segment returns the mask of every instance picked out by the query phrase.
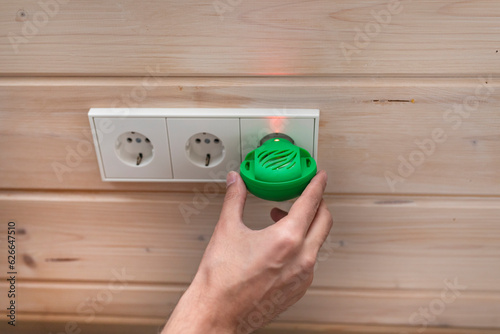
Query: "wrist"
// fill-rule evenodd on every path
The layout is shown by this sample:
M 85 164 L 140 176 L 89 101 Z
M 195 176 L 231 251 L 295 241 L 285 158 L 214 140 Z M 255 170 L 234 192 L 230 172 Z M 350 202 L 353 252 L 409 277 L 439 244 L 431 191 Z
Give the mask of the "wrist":
M 200 333 L 207 334 L 235 334 L 235 329 L 226 312 L 228 311 L 224 307 L 220 307 L 221 300 L 211 300 L 208 296 L 207 289 L 194 282 L 189 287 L 179 301 L 165 327 L 161 334 L 175 334 L 179 333 L 186 334 L 196 334 Z

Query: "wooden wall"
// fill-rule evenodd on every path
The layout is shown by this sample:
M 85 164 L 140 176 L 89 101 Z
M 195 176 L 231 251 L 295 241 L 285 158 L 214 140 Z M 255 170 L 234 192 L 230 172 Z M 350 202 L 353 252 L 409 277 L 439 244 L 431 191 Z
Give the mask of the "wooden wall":
M 312 287 L 304 298 L 262 333 L 484 333 L 500 333 L 500 3 L 495 0 L 274 1 L 217 0 L 213 1 L 53 0 L 4 0 L 0 6 L 0 240 L 3 253 L 0 257 L 1 333 L 29 333 L 68 332 L 72 325 L 86 333 L 155 333 L 168 316 L 192 278 L 218 217 L 224 190 L 207 184 L 158 183 L 102 183 L 86 116 L 90 107 L 191 107 L 320 108 L 319 163 L 330 174 L 326 198 L 335 223 L 322 252 Z M 17 222 L 18 325 L 14 331 L 5 322 L 7 283 L 6 222 Z M 269 211 L 275 204 L 249 197 L 245 216 L 248 226 L 259 229 L 270 224 Z M 450 298 L 450 285 L 460 286 Z M 182 213 L 187 206 L 192 209 L 188 215 Z

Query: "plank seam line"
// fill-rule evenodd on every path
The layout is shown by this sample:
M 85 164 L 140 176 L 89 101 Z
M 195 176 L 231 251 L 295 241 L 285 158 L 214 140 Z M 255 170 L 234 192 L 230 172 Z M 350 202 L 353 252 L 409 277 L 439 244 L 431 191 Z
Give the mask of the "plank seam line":
M 372 79 L 395 78 L 406 78 L 410 79 L 414 78 L 423 79 L 427 78 L 432 79 L 439 79 L 476 78 L 479 76 L 487 76 L 493 79 L 500 78 L 500 73 L 479 72 L 472 74 L 467 73 L 441 74 L 424 73 L 420 74 L 407 73 L 359 74 L 355 73 L 349 74 L 320 74 L 308 73 L 297 75 L 250 75 L 241 73 L 232 75 L 216 73 L 208 73 L 201 75 L 180 74 L 172 75 L 155 75 L 155 77 L 168 78 L 182 78 L 219 79 L 223 78 L 227 79 L 244 78 L 292 78 L 296 79 L 311 78 L 361 78 Z M 142 78 L 145 76 L 149 76 L 148 73 L 115 75 L 111 75 L 96 73 L 74 74 L 75 73 L 63 74 L 49 73 L 45 74 L 35 73 L 0 73 L 0 79 L 5 78 L 27 78 L 64 78 L 73 79 L 82 78 L 86 79 L 91 78 Z
M 400 329 L 417 328 L 407 324 L 390 324 L 370 323 L 348 323 L 302 322 L 281 321 L 277 319 L 272 323 L 265 327 L 271 329 L 288 329 L 291 327 L 299 326 L 296 329 L 308 328 L 310 326 L 323 330 L 334 330 L 338 329 L 343 330 L 353 327 L 355 329 L 372 329 L 376 330 L 389 328 L 394 329 Z M 109 320 L 118 320 L 124 324 L 129 324 L 140 326 L 148 325 L 153 326 L 162 326 L 167 319 L 163 317 L 135 317 L 115 315 L 102 315 L 96 314 L 93 323 L 101 324 L 105 323 L 111 325 L 116 325 L 116 323 L 110 323 Z M 48 313 L 27 311 L 22 313 L 23 317 L 29 317 L 23 320 L 27 322 L 35 322 L 53 323 L 64 322 L 75 319 L 76 320 L 86 317 L 72 313 L 46 312 Z M 451 328 L 440 326 L 428 326 L 426 330 L 437 330 L 441 333 L 455 333 L 454 330 L 470 330 L 483 331 L 490 334 L 490 331 L 498 331 L 498 328 L 492 327 L 455 327 Z M 54 321 L 49 317 L 59 317 L 62 319 Z M 45 319 L 39 319 L 42 315 Z M 2 311 L 0 314 L 7 314 Z M 29 320 L 30 317 L 36 320 Z
M 189 194 L 196 195 L 195 191 L 185 191 L 181 190 L 177 191 L 151 190 L 107 190 L 85 189 L 63 189 L 49 188 L 45 189 L 25 188 L 0 188 L 0 200 L 9 200 L 9 195 L 18 196 L 18 197 L 35 195 L 48 196 L 62 194 L 69 194 L 77 196 L 88 195 L 132 195 L 157 195 L 162 194 L 166 195 L 173 194 Z M 323 195 L 330 197 L 361 198 L 368 199 L 374 197 L 394 198 L 403 197 L 412 197 L 420 199 L 424 198 L 461 199 L 487 199 L 500 200 L 500 195 L 486 194 L 450 194 L 414 193 L 399 193 L 395 194 L 385 193 L 345 193 L 327 192 Z M 204 184 L 202 183 L 192 183 L 193 188 Z M 225 195 L 221 191 L 220 196 Z M 17 201 L 19 198 L 15 198 Z
M 335 288 L 312 286 L 307 291 L 308 294 L 322 294 L 326 293 L 344 295 L 351 295 L 355 294 L 364 295 L 389 295 L 394 294 L 398 297 L 404 298 L 407 295 L 413 295 L 418 294 L 424 297 L 434 296 L 442 291 L 442 288 L 432 289 L 412 289 L 390 288 Z M 75 281 L 53 280 L 36 280 L 25 279 L 19 284 L 25 288 L 29 287 L 34 288 L 49 288 L 53 286 L 57 288 L 63 287 L 82 286 L 90 290 L 99 289 L 108 285 L 110 281 Z M 163 290 L 166 292 L 181 293 L 188 288 L 189 283 L 165 283 L 136 281 L 134 282 L 128 282 L 126 290 L 143 290 L 139 288 L 151 291 Z M 467 289 L 467 294 L 464 294 L 464 297 L 473 298 L 484 298 L 496 300 L 500 299 L 500 291 L 482 290 L 473 290 Z M 0 286 L 6 286 L 8 283 L 1 282 Z M 2 282 L 4 277 L 0 277 Z

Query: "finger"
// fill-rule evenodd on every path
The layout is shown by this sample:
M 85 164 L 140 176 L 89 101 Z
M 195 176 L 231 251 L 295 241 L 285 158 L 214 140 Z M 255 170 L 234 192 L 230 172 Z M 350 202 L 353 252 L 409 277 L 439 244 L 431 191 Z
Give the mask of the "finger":
M 312 249 L 315 253 L 317 253 L 328 236 L 329 233 L 333 224 L 332 216 L 324 200 L 322 200 L 318 208 L 317 213 L 312 223 L 307 234 L 305 244 Z
M 221 213 L 220 217 L 220 221 L 232 222 L 236 223 L 242 221 L 244 207 L 246 199 L 247 190 L 245 185 L 239 174 L 233 171 L 231 171 L 227 176 L 226 185 L 227 183 L 227 188 Z
M 327 176 L 325 171 L 320 171 L 310 182 L 302 194 L 292 206 L 289 212 L 288 216 L 293 225 L 305 235 L 308 231 L 309 227 L 315 216 L 321 201 L 326 186 Z
M 271 217 L 274 222 L 277 222 L 288 215 L 288 212 L 285 211 L 275 207 L 275 208 L 272 209 L 270 213 Z

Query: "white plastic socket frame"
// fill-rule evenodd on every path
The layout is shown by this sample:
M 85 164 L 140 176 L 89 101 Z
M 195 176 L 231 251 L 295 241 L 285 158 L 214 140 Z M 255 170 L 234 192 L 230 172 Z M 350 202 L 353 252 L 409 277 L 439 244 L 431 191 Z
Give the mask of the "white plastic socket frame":
M 88 112 L 102 179 L 106 181 L 120 181 L 195 182 L 224 181 L 227 173 L 232 170 L 238 170 L 241 162 L 249 152 L 258 147 L 261 139 L 268 134 L 277 132 L 284 133 L 292 138 L 297 146 L 304 148 L 317 160 L 317 144 L 319 120 L 319 109 L 270 109 L 154 108 L 133 108 L 129 109 L 111 108 L 93 108 Z

